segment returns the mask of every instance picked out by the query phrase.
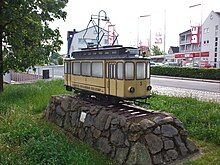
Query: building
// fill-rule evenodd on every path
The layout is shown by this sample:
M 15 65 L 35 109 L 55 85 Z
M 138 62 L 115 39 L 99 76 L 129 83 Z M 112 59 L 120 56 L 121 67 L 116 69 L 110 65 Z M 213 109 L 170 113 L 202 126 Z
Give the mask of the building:
M 205 63 L 210 64 L 214 67 L 216 68 L 220 68 L 220 44 L 219 42 L 220 38 L 220 34 L 219 30 L 220 26 L 220 13 L 218 12 L 211 11 L 211 12 L 202 25 L 200 30 L 200 26 L 190 27 L 192 28 L 179 34 L 179 53 L 175 53 L 175 58 L 177 62 L 183 64 L 190 63 L 194 64 L 196 63 L 200 64 Z
M 77 50 L 81 50 L 82 48 L 93 47 L 97 46 L 98 45 L 98 41 L 97 37 L 98 35 L 98 31 L 99 29 L 99 32 L 100 46 L 104 46 L 108 45 L 113 42 L 110 42 L 109 31 L 106 30 L 102 28 L 97 29 L 99 28 L 96 25 L 80 31 L 76 31 L 75 29 L 72 31 L 68 31 L 67 34 L 67 39 L 68 45 L 67 52 L 68 56 L 72 51 Z M 113 36 L 114 40 L 115 40 L 114 44 L 118 46 L 118 42 L 117 37 Z M 112 36 L 111 37 L 112 39 Z
M 209 52 L 209 55 L 208 60 L 211 65 L 215 67 L 220 68 L 220 13 L 212 11 L 209 15 L 204 22 L 202 26 L 202 44 L 201 49 L 202 47 L 202 52 Z

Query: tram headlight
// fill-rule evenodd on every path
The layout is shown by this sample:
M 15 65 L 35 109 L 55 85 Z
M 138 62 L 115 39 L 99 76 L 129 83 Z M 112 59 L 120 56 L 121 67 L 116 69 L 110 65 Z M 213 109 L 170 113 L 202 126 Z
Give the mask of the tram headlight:
M 128 90 L 130 93 L 134 93 L 135 92 L 135 88 L 133 87 L 129 87 Z
M 152 90 L 152 86 L 147 86 L 147 91 L 148 91 Z

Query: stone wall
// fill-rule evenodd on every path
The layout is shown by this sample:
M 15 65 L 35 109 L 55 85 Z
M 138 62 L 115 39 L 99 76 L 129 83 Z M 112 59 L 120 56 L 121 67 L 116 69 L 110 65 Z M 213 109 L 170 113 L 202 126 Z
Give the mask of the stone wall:
M 141 108 L 142 112 L 141 114 L 135 113 L 132 106 L 123 109 L 115 106 L 104 106 L 80 99 L 75 95 L 64 95 L 60 96 L 52 96 L 46 109 L 45 114 L 45 118 L 51 121 L 93 147 L 108 155 L 120 164 L 135 165 L 133 164 L 144 165 L 156 164 L 155 165 L 174 163 L 179 160 L 199 151 L 197 147 L 192 141 L 187 138 L 187 131 L 183 128 L 183 123 L 172 114 L 149 110 Z

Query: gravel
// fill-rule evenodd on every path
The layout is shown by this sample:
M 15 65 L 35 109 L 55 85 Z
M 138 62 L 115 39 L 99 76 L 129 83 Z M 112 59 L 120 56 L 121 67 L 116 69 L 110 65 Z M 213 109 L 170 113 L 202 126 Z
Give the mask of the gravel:
M 157 93 L 161 95 L 173 96 L 184 97 L 192 97 L 198 99 L 198 100 L 207 101 L 217 102 L 220 103 L 220 93 L 211 92 L 195 90 L 187 89 L 180 88 L 168 87 L 153 85 L 153 92 Z

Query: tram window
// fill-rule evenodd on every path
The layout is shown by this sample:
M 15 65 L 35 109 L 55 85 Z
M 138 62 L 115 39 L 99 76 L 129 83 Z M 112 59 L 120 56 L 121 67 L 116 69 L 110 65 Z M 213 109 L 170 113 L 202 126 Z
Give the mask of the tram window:
M 97 61 L 96 63 L 92 63 L 92 76 L 102 78 L 103 76 L 103 63 L 99 62 L 99 64 Z
M 112 51 L 112 54 L 117 54 L 117 51 Z
M 64 73 L 67 74 L 67 62 L 65 62 L 64 65 Z
M 137 62 L 136 65 L 136 76 L 137 80 L 141 80 L 146 79 L 146 63 L 144 62 Z
M 67 65 L 67 73 L 70 74 L 71 74 L 71 62 L 68 62 Z
M 90 76 L 91 74 L 91 63 L 87 62 L 83 62 L 82 64 L 81 62 L 82 68 L 82 75 L 85 76 Z
M 134 63 L 130 62 L 126 62 L 128 63 L 125 63 L 125 79 L 130 80 L 134 79 Z
M 80 75 L 80 62 L 75 62 L 74 64 L 73 62 L 74 68 L 74 72 L 72 72 L 76 75 Z
M 74 63 L 70 63 L 72 64 L 72 75 L 74 72 Z
M 150 79 L 150 63 L 148 61 L 147 66 L 147 79 Z
M 106 65 L 106 78 L 109 78 L 109 69 L 108 71 L 109 66 L 108 68 L 109 64 L 107 62 Z
M 111 79 L 115 79 L 116 75 L 115 77 L 116 68 L 115 70 L 115 64 L 110 64 L 110 77 Z
M 120 78 L 120 80 L 124 79 L 123 73 L 124 73 L 123 63 L 121 62 L 119 63 L 117 63 L 117 75 L 119 80 Z
M 105 51 L 105 54 L 108 55 L 109 53 L 109 51 Z

